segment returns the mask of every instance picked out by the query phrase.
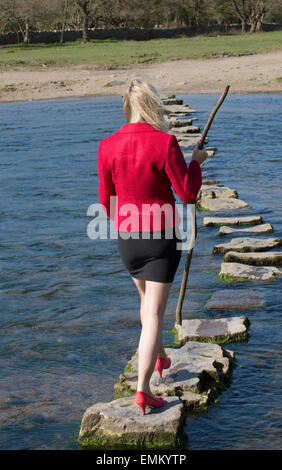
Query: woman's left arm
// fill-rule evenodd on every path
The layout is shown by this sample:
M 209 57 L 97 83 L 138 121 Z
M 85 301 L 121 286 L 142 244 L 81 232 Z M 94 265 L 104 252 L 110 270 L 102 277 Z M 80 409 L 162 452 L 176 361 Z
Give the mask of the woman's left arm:
M 97 163 L 98 169 L 98 175 L 99 181 L 98 192 L 99 202 L 101 205 L 103 210 L 109 218 L 114 219 L 115 199 L 113 196 L 117 196 L 116 195 L 115 187 L 112 178 L 112 174 L 111 169 L 106 166 L 103 160 L 102 149 L 102 141 L 100 141 L 98 149 Z

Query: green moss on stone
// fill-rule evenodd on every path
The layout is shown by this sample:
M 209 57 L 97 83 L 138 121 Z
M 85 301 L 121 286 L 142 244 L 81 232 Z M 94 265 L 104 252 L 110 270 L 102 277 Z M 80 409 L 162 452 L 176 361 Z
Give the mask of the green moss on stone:
M 146 449 L 160 449 L 179 448 L 183 437 L 180 435 L 173 435 L 167 432 L 157 432 L 145 434 L 146 433 L 134 433 L 123 436 L 116 433 L 111 433 L 107 431 L 98 429 L 95 433 L 95 435 L 90 437 L 80 438 L 78 440 L 79 445 L 84 448 L 93 449 Z
M 236 335 L 223 336 L 219 335 L 214 338 L 206 337 L 194 337 L 196 336 L 187 337 L 181 341 L 182 346 L 183 345 L 188 341 L 201 342 L 215 344 L 224 344 L 232 342 L 246 342 L 248 339 L 249 335 L 247 331 L 245 332 L 236 334 Z
M 267 266 L 272 265 L 277 266 L 282 264 L 282 260 L 280 256 L 276 256 L 271 258 L 272 259 L 266 259 L 268 258 L 262 259 L 255 258 L 249 257 L 251 258 L 245 257 L 241 258 L 239 252 L 237 256 L 229 253 L 231 252 L 227 252 L 224 257 L 224 261 L 227 262 L 237 262 L 248 265 L 261 266 Z
M 225 274 L 219 274 L 219 279 L 227 283 L 236 282 L 245 282 L 249 280 L 248 278 L 240 277 L 232 277 Z
M 237 226 L 248 225 L 259 225 L 263 223 L 263 219 L 261 217 L 260 219 L 251 221 L 239 221 L 239 223 L 237 223 L 229 224 L 225 222 L 223 223 L 211 222 L 204 226 L 209 227 L 218 226 L 233 225 Z
M 119 378 L 119 382 L 114 385 L 114 395 L 113 400 L 114 400 L 128 396 L 130 396 L 134 395 L 135 392 L 133 391 L 127 383 L 125 378 L 122 374 Z
M 214 212 L 213 211 L 207 208 L 206 208 L 200 204 L 200 201 L 196 201 L 196 209 L 200 211 L 210 212 Z
M 133 372 L 133 369 L 131 361 L 129 361 L 126 365 L 124 371 L 125 372 Z
M 170 330 L 166 330 L 167 334 L 173 335 L 173 340 L 169 345 L 168 343 L 167 347 L 176 348 L 181 346 L 182 345 L 178 338 L 178 333 L 176 328 L 174 327 Z

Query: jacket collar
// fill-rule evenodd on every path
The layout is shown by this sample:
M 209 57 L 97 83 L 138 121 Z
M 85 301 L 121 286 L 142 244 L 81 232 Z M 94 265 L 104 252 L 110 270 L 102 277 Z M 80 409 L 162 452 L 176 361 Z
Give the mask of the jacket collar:
M 159 130 L 150 124 L 146 122 L 137 122 L 135 123 L 127 123 L 122 126 L 117 132 L 122 133 L 139 132 L 150 131 L 150 132 L 154 131 L 158 132 Z

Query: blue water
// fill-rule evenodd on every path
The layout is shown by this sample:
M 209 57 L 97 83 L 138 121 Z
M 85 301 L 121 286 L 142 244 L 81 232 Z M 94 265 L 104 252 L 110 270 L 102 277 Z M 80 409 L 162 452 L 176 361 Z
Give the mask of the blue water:
M 137 292 L 119 257 L 115 240 L 90 240 L 86 232 L 91 218 L 87 217 L 87 208 L 97 201 L 97 151 L 99 140 L 117 131 L 124 123 L 120 96 L 1 104 L 0 137 L 1 194 L 0 283 L 1 304 L 0 327 L 0 449 L 80 449 L 76 441 L 83 411 L 93 403 L 112 400 L 114 386 L 127 361 L 137 349 L 140 331 Z M 202 217 L 211 213 L 198 212 L 198 237 L 191 266 L 184 308 L 184 318 L 213 318 L 247 314 L 251 322 L 249 342 L 227 345 L 236 354 L 237 362 L 229 388 L 221 394 L 219 402 L 211 406 L 206 414 L 188 417 L 185 429 L 189 437 L 188 449 L 281 449 L 281 278 L 274 282 L 250 282 L 228 285 L 219 280 L 218 275 L 222 256 L 211 255 L 213 245 L 217 243 L 217 228 L 204 228 L 201 223 Z M 276 94 L 229 95 L 214 123 L 209 135 L 209 144 L 218 147 L 217 155 L 204 166 L 203 173 L 238 191 L 240 198 L 250 203 L 251 209 L 241 209 L 233 214 L 261 214 L 265 222 L 273 223 L 275 236 L 281 236 L 281 161 L 282 95 Z M 259 309 L 244 311 L 205 311 L 204 304 L 215 290 L 230 287 L 238 289 L 252 287 L 264 294 L 267 304 Z M 174 324 L 176 302 L 185 260 L 183 255 L 171 292 L 166 312 L 164 340 L 167 345 L 173 339 L 167 332 Z M 217 97 L 213 95 L 178 95 L 197 110 L 198 123 L 202 128 Z

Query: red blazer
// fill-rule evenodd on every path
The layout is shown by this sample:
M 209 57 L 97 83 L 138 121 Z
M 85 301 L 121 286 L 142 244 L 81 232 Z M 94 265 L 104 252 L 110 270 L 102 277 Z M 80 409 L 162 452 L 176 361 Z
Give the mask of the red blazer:
M 188 167 L 175 136 L 159 130 L 145 122 L 139 123 L 126 123 L 112 135 L 101 140 L 99 144 L 98 153 L 99 201 L 108 217 L 114 220 L 114 226 L 116 230 L 131 232 L 136 231 L 147 231 L 158 230 L 179 225 L 180 221 L 179 214 L 175 207 L 175 199 L 172 188 L 184 203 L 194 203 L 202 183 L 202 176 L 200 164 L 195 160 L 191 160 Z M 117 196 L 112 199 L 112 205 L 110 201 L 111 196 Z

